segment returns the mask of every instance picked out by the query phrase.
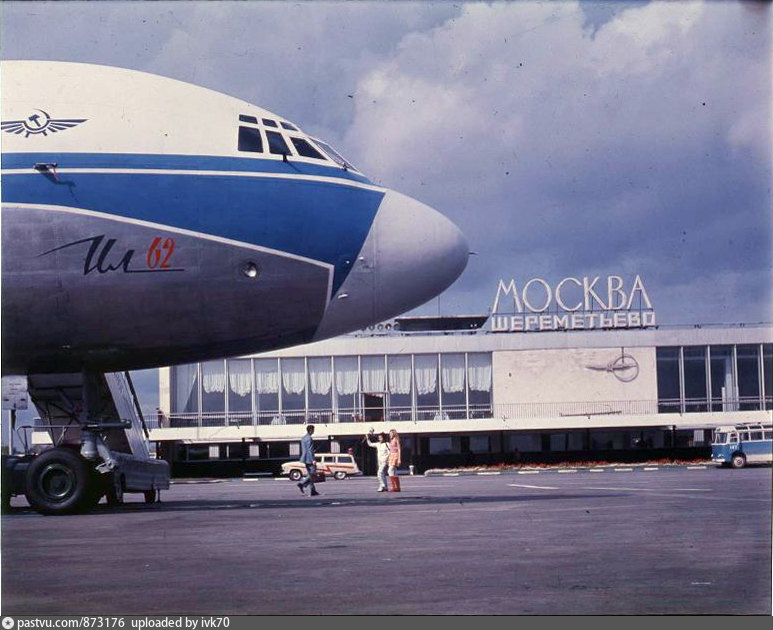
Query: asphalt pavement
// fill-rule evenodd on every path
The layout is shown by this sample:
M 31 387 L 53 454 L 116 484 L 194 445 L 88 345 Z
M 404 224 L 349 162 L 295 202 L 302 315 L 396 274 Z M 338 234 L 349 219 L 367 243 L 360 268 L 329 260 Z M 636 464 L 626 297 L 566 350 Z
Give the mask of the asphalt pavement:
M 303 496 L 293 482 L 272 478 L 175 482 L 155 505 L 144 505 L 141 495 L 126 495 L 127 504 L 116 508 L 102 504 L 90 515 L 42 516 L 28 509 L 23 498 L 13 498 L 11 513 L 2 516 L 2 615 L 41 614 L 380 615 L 771 614 L 771 468 L 721 469 L 701 465 L 674 467 L 607 467 L 513 472 L 502 474 L 403 476 L 401 493 L 377 493 L 375 477 L 319 483 L 320 497 Z

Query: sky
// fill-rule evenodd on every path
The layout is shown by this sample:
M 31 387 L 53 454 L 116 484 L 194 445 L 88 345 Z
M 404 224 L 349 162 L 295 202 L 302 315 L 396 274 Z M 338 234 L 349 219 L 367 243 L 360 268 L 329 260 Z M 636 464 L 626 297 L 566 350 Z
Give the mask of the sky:
M 116 65 L 184 80 L 252 102 L 299 124 L 305 131 L 329 141 L 373 181 L 412 196 L 438 209 L 461 228 L 476 253 L 455 285 L 413 314 L 484 314 L 491 307 L 499 280 L 543 278 L 554 285 L 564 277 L 640 275 L 661 324 L 772 322 L 771 278 L 771 6 L 765 2 L 193 2 L 5 2 L 0 3 L 0 58 L 5 59 L 49 59 Z M 144 409 L 158 406 L 155 370 L 135 373 Z

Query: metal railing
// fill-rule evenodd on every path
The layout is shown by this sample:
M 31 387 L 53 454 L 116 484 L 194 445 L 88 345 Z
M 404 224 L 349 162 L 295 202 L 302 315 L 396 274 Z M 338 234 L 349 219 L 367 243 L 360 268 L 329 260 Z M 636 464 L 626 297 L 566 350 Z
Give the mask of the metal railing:
M 764 401 L 757 397 L 742 397 L 735 400 L 688 399 L 560 402 L 544 402 L 443 406 L 396 407 L 385 410 L 363 408 L 284 411 L 238 412 L 227 414 L 223 412 L 211 413 L 184 413 L 161 417 L 157 426 L 174 428 L 187 427 L 211 427 L 325 424 L 337 423 L 426 422 L 499 418 L 505 420 L 518 420 L 548 418 L 592 417 L 610 415 L 643 416 L 648 415 L 773 410 L 773 397 L 766 397 Z

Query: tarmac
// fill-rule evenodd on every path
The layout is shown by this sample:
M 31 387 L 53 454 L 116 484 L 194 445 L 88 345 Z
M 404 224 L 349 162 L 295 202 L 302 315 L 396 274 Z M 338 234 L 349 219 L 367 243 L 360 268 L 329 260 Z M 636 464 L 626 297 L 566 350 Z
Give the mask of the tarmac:
M 376 478 L 364 477 L 318 484 L 320 497 L 302 496 L 295 484 L 281 478 L 176 481 L 156 505 L 144 505 L 141 495 L 126 494 L 126 505 L 113 508 L 101 503 L 90 515 L 42 516 L 30 510 L 22 497 L 13 498 L 11 513 L 2 515 L 2 615 L 514 615 L 771 614 L 772 590 L 771 502 L 772 468 L 719 469 L 711 465 L 661 466 L 616 466 L 506 471 L 447 471 L 425 476 L 403 476 L 401 493 L 376 493 Z

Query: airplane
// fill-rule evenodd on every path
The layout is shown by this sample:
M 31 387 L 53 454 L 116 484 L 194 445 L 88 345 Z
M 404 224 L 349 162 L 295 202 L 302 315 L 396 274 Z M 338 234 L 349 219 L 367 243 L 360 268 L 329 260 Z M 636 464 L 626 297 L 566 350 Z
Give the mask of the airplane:
M 372 325 L 423 304 L 450 286 L 465 269 L 470 248 L 460 230 L 442 214 L 413 198 L 375 183 L 326 143 L 284 117 L 234 97 L 167 77 L 117 67 L 57 61 L 2 61 L 2 77 L 2 378 L 26 378 L 29 395 L 52 435 L 53 447 L 12 460 L 2 471 L 15 482 L 4 494 L 24 492 L 32 507 L 45 514 L 86 510 L 103 496 L 120 503 L 124 491 L 141 491 L 152 501 L 157 489 L 168 486 L 168 472 L 121 463 L 128 457 L 147 463 L 147 448 L 141 448 L 141 413 L 122 372 L 252 353 L 320 340 Z

